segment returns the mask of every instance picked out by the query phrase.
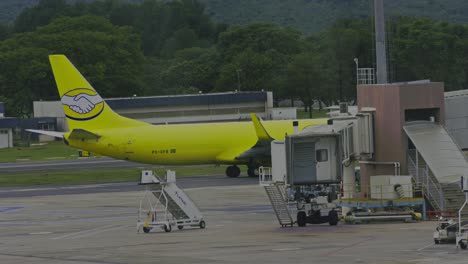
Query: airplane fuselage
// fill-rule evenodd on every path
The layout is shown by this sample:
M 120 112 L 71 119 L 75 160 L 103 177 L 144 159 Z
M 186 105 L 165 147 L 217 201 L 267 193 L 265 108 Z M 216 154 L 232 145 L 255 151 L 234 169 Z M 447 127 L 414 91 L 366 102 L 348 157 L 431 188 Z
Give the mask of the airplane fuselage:
M 184 124 L 166 125 L 154 125 L 96 130 L 95 133 L 102 136 L 96 140 L 79 140 L 68 139 L 68 134 L 64 134 L 70 146 L 110 157 L 151 164 L 168 165 L 225 164 L 247 164 L 248 160 L 236 159 L 239 155 L 252 148 L 256 143 L 258 139 L 252 122 L 226 122 L 224 123 Z M 285 135 L 295 133 L 291 120 L 282 120 L 280 121 L 263 121 L 265 128 L 274 139 L 284 139 Z M 310 125 L 327 123 L 325 119 L 299 120 L 299 131 Z

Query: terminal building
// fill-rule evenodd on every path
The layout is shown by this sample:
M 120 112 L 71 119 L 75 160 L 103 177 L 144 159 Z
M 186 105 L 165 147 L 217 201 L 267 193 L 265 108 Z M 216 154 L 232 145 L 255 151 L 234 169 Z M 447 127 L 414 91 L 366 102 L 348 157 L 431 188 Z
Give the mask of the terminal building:
M 0 102 L 0 148 L 8 148 L 13 147 L 15 137 L 16 138 L 29 139 L 42 141 L 47 140 L 54 140 L 47 136 L 37 135 L 33 135 L 25 131 L 25 129 L 53 130 L 55 130 L 57 125 L 56 122 L 56 118 L 47 117 L 35 118 L 25 118 L 9 117 L 5 117 L 5 112 L 4 103 Z
M 449 133 L 454 139 L 462 150 L 468 150 L 468 90 L 458 90 L 460 91 L 445 92 L 445 104 L 446 122 L 445 126 Z
M 296 108 L 273 108 L 273 97 L 272 92 L 258 91 L 256 92 L 236 92 L 167 96 L 132 97 L 122 98 L 113 98 L 105 99 L 106 103 L 116 112 L 126 117 L 139 120 L 153 124 L 169 124 L 186 123 L 209 122 L 244 121 L 250 120 L 250 113 L 254 113 L 258 116 L 265 120 L 276 119 L 296 119 Z M 57 119 L 57 129 L 63 131 L 68 131 L 62 106 L 61 101 L 36 101 L 33 103 L 34 117 L 51 117 Z

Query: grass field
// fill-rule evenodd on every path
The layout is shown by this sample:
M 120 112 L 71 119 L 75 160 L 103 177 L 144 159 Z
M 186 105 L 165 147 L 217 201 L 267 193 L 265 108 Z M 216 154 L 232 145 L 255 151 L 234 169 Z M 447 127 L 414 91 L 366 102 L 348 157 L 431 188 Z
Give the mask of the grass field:
M 136 182 L 139 181 L 141 170 L 136 168 L 134 169 L 106 170 L 71 172 L 37 173 L 33 174 L 24 174 L 4 175 L 0 176 L 0 187 L 26 186 L 39 185 L 62 184 L 93 183 L 100 183 L 117 182 L 132 181 Z M 218 166 L 209 165 L 205 166 L 184 166 L 160 169 L 155 170 L 158 175 L 163 176 L 166 169 L 175 169 L 177 177 L 199 176 L 220 175 L 224 175 L 226 167 L 224 166 Z
M 12 148 L 0 149 L 0 162 L 6 162 L 29 161 L 42 161 L 54 159 L 76 159 L 78 156 L 78 150 L 73 148 L 69 147 L 60 141 L 54 141 L 41 145 L 35 145 L 28 147 L 16 147 Z
M 91 183 L 116 182 L 129 181 L 138 181 L 140 176 L 140 169 L 133 169 L 105 170 L 95 170 L 75 172 L 59 172 L 47 173 L 43 172 L 24 174 L 4 175 L 0 176 L 0 187 L 24 186 L 31 185 L 62 184 Z M 55 141 L 46 144 L 36 145 L 29 147 L 17 147 L 6 149 L 0 149 L 0 162 L 42 161 L 61 159 L 74 159 L 78 158 L 78 150 L 67 146 L 63 142 Z M 175 169 L 178 177 L 213 175 L 224 175 L 226 167 L 222 166 L 206 165 L 208 166 L 189 166 L 167 167 L 163 169 L 156 169 L 157 175 L 164 175 L 166 169 Z

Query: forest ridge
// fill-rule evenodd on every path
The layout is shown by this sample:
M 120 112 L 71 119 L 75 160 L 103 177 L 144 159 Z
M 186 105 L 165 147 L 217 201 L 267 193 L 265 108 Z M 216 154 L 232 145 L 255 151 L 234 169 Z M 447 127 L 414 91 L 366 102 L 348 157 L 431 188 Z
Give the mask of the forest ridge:
M 198 0 L 206 6 L 206 14 L 210 15 L 217 22 L 229 24 L 247 24 L 253 22 L 273 22 L 283 26 L 291 26 L 307 33 L 320 31 L 330 26 L 339 18 L 364 18 L 372 15 L 372 0 L 254 0 Z M 436 20 L 441 20 L 458 23 L 468 23 L 468 1 L 462 0 L 386 0 L 387 14 L 402 16 L 421 17 L 429 17 Z M 11 22 L 25 8 L 37 4 L 40 0 L 1 0 L 0 5 L 0 22 Z M 142 0 L 121 0 L 128 2 L 142 2 Z M 71 0 L 68 2 L 76 2 L 76 0 Z M 85 0 L 89 2 L 93 0 Z

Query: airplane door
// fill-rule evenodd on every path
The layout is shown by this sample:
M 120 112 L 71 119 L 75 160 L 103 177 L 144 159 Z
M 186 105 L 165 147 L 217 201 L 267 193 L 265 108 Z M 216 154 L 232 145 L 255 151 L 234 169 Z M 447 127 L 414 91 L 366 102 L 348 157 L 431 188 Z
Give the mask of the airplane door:
M 131 160 L 135 153 L 135 140 L 133 139 L 128 139 L 127 142 L 123 144 L 123 147 L 125 159 Z

